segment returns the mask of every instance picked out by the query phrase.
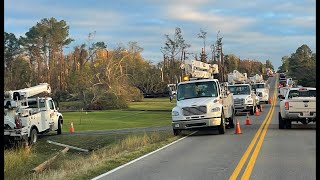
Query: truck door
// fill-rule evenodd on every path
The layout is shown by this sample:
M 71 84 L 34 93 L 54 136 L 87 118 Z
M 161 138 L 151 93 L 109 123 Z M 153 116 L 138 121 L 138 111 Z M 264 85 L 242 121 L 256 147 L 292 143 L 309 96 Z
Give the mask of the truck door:
M 39 128 L 39 131 L 41 132 L 49 128 L 49 127 L 48 123 L 50 118 L 49 115 L 49 106 L 46 100 L 44 99 L 39 99 L 39 106 L 41 113 L 41 119 L 39 120 L 41 124 L 40 124 L 38 128 Z M 41 127 L 41 130 L 40 128 L 39 127 Z
M 55 124 L 53 123 L 57 122 L 57 109 L 56 111 L 55 106 L 53 100 L 49 100 L 50 115 L 50 120 L 49 124 Z

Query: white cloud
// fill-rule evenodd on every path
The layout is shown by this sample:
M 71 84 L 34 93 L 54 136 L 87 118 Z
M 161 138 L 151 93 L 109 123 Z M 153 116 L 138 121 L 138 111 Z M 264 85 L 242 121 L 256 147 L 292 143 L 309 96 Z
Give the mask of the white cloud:
M 243 17 L 216 15 L 218 14 L 212 13 L 204 12 L 188 6 L 172 6 L 167 9 L 167 15 L 166 15 L 168 19 L 179 20 L 206 25 L 210 30 L 219 28 L 218 29 L 225 33 L 231 33 L 249 25 L 257 21 L 255 20 L 257 19 L 250 17 Z
M 302 17 L 294 17 L 284 20 L 279 21 L 281 22 L 281 23 L 293 26 L 298 26 L 308 28 L 314 28 L 315 31 L 316 25 L 316 21 L 315 16 L 304 16 Z

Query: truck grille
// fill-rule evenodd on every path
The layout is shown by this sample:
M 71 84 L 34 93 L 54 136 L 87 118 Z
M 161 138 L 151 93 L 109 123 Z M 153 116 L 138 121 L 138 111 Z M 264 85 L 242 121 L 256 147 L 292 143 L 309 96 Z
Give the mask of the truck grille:
M 206 106 L 199 106 L 197 107 L 186 107 L 182 108 L 183 112 L 184 117 L 185 116 L 198 115 L 206 114 L 207 113 L 207 109 Z
M 240 104 L 240 105 L 244 104 L 244 99 L 241 99 L 238 98 L 234 99 L 234 104 Z

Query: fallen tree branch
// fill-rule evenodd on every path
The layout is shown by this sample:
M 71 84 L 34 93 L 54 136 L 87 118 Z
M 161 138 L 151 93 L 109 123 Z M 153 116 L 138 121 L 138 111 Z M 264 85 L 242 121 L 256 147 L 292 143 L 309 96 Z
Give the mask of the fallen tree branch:
M 46 169 L 58 156 L 58 155 L 63 154 L 64 154 L 70 149 L 67 147 L 64 149 L 56 155 L 44 162 L 36 167 L 31 171 L 38 173 L 39 173 Z

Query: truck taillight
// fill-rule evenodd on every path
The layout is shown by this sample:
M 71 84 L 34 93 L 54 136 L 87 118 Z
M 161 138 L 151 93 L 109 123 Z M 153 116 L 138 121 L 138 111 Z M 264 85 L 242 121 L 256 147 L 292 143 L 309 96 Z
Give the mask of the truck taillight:
M 289 110 L 289 102 L 285 102 L 285 110 Z

